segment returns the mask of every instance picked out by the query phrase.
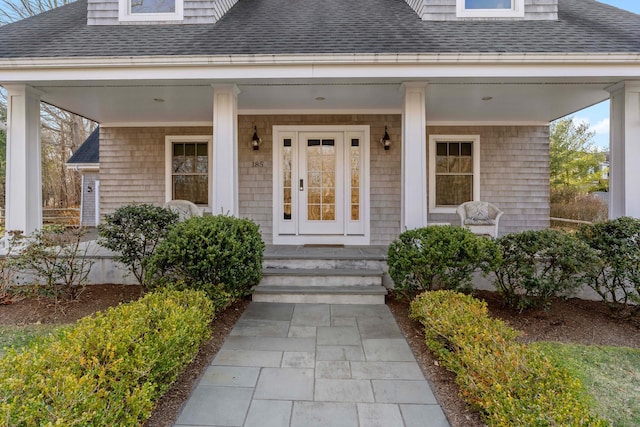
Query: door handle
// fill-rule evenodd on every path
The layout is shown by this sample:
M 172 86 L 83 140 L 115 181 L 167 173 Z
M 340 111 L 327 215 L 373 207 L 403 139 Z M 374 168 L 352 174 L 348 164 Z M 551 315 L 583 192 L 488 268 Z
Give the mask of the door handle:
M 301 179 L 299 181 L 299 191 L 304 191 L 304 181 L 305 180 Z

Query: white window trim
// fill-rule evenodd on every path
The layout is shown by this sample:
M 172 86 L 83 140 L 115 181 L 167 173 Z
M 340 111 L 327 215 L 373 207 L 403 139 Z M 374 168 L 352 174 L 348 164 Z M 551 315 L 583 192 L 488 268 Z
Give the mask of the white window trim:
M 135 22 L 158 21 L 179 21 L 184 19 L 184 0 L 175 0 L 175 12 L 171 13 L 131 13 L 131 0 L 119 0 L 119 21 L 124 22 Z
M 473 201 L 480 201 L 480 135 L 429 135 L 429 142 L 428 160 L 429 168 L 428 177 L 429 198 L 429 213 L 455 213 L 457 206 L 436 206 L 435 202 L 436 198 L 436 142 L 454 142 L 467 141 L 472 142 L 473 168 Z
M 205 206 L 203 205 L 199 205 L 206 212 L 211 212 L 213 175 L 213 161 L 212 163 L 213 152 L 212 135 L 169 135 L 165 137 L 165 202 L 168 202 L 172 200 L 172 174 L 173 143 L 178 142 L 194 142 L 194 143 L 206 141 L 207 143 L 208 165 L 208 196 L 209 204 Z
M 513 7 L 510 9 L 465 9 L 465 0 L 457 0 L 457 17 L 467 17 L 490 18 L 523 18 L 525 14 L 524 0 L 513 0 Z

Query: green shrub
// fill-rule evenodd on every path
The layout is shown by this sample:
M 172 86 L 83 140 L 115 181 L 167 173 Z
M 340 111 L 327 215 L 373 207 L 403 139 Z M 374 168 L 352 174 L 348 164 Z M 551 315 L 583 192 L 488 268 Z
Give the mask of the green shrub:
M 485 273 L 493 270 L 500 259 L 500 254 L 493 240 L 477 236 L 465 228 L 449 226 L 432 226 L 403 232 L 388 248 L 388 259 L 389 273 L 397 290 L 410 294 L 418 291 L 440 289 L 470 289 L 472 285 L 472 278 L 473 272 L 480 268 Z
M 155 402 L 168 388 L 185 365 L 194 357 L 200 345 L 209 335 L 209 325 L 214 315 L 214 305 L 203 293 L 194 291 L 152 293 L 137 301 L 82 319 L 73 327 L 65 329 L 49 338 L 37 339 L 21 351 L 11 350 L 0 362 L 0 426 L 31 426 L 50 425 L 79 426 L 127 426 L 140 425 L 149 417 Z
M 85 257 L 89 248 L 88 244 L 81 246 L 81 239 L 87 233 L 84 229 L 77 227 L 68 228 L 61 225 L 47 225 L 25 237 L 19 237 L 15 244 L 20 245 L 16 255 L 10 261 L 15 269 L 32 276 L 21 279 L 31 279 L 34 292 L 57 299 L 73 300 L 84 290 L 93 261 Z
M 147 286 L 146 277 L 147 263 L 159 243 L 165 238 L 168 231 L 178 220 L 178 214 L 168 209 L 146 204 L 136 204 L 121 207 L 112 214 L 105 215 L 104 222 L 98 226 L 99 234 L 99 244 L 115 252 L 115 259 L 127 266 L 129 270 L 142 286 Z
M 502 253 L 502 262 L 495 271 L 496 277 L 495 285 L 508 303 L 519 308 L 542 306 L 548 307 L 553 297 L 569 295 L 584 284 L 584 270 L 597 261 L 597 254 L 585 244 L 570 234 L 556 230 L 547 229 L 509 234 L 498 239 L 497 243 Z
M 489 318 L 486 304 L 469 296 L 449 291 L 424 292 L 412 302 L 410 316 L 424 324 L 427 345 L 442 362 L 445 367 L 455 373 L 463 398 L 480 411 L 486 423 L 490 426 L 510 427 L 515 426 L 607 426 L 606 422 L 590 414 L 588 404 L 579 380 L 571 376 L 566 370 L 556 367 L 535 348 L 516 342 L 519 333 L 498 320 Z
M 617 219 L 584 226 L 578 232 L 578 237 L 596 251 L 600 262 L 592 264 L 592 268 L 588 270 L 589 276 L 588 285 L 593 289 L 613 308 L 617 307 L 619 303 L 629 304 L 627 303 L 640 304 L 640 220 L 628 217 L 623 217 Z
M 264 245 L 257 225 L 250 220 L 221 215 L 216 216 L 194 217 L 178 224 L 168 233 L 167 237 L 158 247 L 149 265 L 149 274 L 155 286 L 162 286 L 167 283 L 186 288 L 202 289 L 210 295 L 215 295 L 221 286 L 236 298 L 250 294 L 252 287 L 260 281 L 262 274 L 262 262 Z

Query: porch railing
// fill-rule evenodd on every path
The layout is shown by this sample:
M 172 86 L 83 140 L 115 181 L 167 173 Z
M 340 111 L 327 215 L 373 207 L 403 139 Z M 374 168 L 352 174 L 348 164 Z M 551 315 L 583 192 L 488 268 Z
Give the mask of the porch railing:
M 54 224 L 66 225 L 68 226 L 79 225 L 80 221 L 80 208 L 51 208 L 43 207 L 43 222 L 45 225 Z M 5 209 L 0 207 L 0 226 L 4 231 L 5 225 Z
M 550 217 L 551 228 L 563 229 L 570 230 L 577 230 L 581 226 L 585 224 L 593 224 L 593 222 L 588 221 L 571 219 L 563 218 Z

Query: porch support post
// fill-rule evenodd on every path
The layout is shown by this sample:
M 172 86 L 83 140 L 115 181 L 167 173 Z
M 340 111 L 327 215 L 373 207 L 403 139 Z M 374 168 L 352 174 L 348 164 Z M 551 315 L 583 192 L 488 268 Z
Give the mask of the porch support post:
M 6 231 L 20 230 L 26 234 L 31 233 L 42 226 L 42 186 L 41 163 L 40 116 L 40 102 L 41 92 L 27 85 L 5 85 L 7 92 L 7 139 L 6 162 Z
M 610 95 L 610 117 L 611 121 L 610 136 L 610 169 L 609 192 L 609 217 L 613 219 L 623 216 L 628 216 L 640 218 L 640 193 L 637 188 L 640 181 L 640 169 L 637 162 L 640 157 L 640 81 L 626 81 L 618 84 L 609 89 Z
M 401 170 L 402 182 L 402 218 L 401 225 L 402 231 L 427 226 L 427 164 L 426 141 L 426 82 L 407 82 L 402 85 L 403 97 L 402 136 Z
M 234 85 L 213 85 L 213 181 L 211 198 L 213 214 L 227 214 L 237 216 L 239 212 L 238 191 L 238 167 L 237 96 L 240 90 Z

